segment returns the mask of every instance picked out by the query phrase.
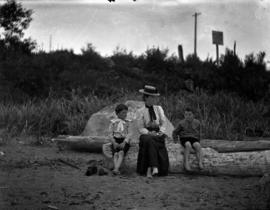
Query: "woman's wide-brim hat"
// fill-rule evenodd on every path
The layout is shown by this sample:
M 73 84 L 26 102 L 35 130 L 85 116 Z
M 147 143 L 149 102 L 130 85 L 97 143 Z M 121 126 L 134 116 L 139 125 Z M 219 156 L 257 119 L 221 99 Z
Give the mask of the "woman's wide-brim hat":
M 160 94 L 157 89 L 156 87 L 148 85 L 146 85 L 145 84 L 144 89 L 140 89 L 139 92 L 146 95 L 155 96 L 160 96 Z

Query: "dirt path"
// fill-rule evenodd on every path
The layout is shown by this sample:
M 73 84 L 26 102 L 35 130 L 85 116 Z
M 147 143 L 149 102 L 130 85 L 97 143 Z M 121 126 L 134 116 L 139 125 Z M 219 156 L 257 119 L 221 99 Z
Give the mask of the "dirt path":
M 72 152 L 68 151 L 60 152 L 54 147 L 43 147 L 31 146 L 15 143 L 0 147 L 5 154 L 0 157 L 0 209 L 16 209 L 20 210 L 25 209 L 29 210 L 44 209 L 68 209 L 72 210 L 77 209 L 83 210 L 88 209 L 102 209 L 106 210 L 113 209 L 131 209 L 135 210 L 158 209 L 180 209 L 215 210 L 226 209 L 249 210 L 262 209 L 266 208 L 263 200 L 259 198 L 258 189 L 258 183 L 260 178 L 247 178 L 215 177 L 177 174 L 165 177 L 161 177 L 151 180 L 138 176 L 134 173 L 125 174 L 119 177 L 105 176 L 84 176 L 88 160 L 100 158 L 99 155 Z M 59 158 L 65 160 L 74 165 L 78 166 L 81 170 L 74 168 L 59 161 Z

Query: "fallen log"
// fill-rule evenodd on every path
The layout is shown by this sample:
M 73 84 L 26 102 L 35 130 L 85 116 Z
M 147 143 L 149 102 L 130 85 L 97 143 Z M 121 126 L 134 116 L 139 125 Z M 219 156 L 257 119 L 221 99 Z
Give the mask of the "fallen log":
M 270 141 L 263 140 L 255 141 L 236 141 L 220 140 L 216 140 L 203 139 L 201 142 L 202 147 L 206 148 L 208 147 L 213 149 L 220 153 L 233 152 L 257 151 L 266 150 L 270 150 Z M 67 149 L 97 153 L 101 153 L 103 144 L 108 142 L 110 140 L 106 137 L 94 136 L 60 136 L 52 140 L 58 143 L 57 144 L 60 150 Z
M 91 136 L 66 136 L 62 135 L 52 139 L 53 142 L 56 142 L 57 146 L 58 146 L 59 150 L 72 150 L 85 152 L 96 153 L 102 153 L 102 145 L 107 142 L 109 141 L 109 139 L 105 137 Z
M 266 141 L 270 141 L 270 137 L 252 137 L 246 136 L 242 139 L 245 141 L 257 141 L 261 140 Z
M 204 166 L 203 170 L 199 170 L 197 161 L 194 154 L 190 154 L 191 172 L 198 174 L 213 175 L 221 175 L 244 176 L 261 176 L 265 174 L 269 174 L 270 170 L 270 150 L 263 151 L 249 152 L 220 153 L 210 148 L 203 148 L 203 164 Z M 183 163 L 183 148 L 178 144 L 169 143 L 171 144 L 167 144 L 167 148 L 169 156 L 170 166 L 170 173 L 180 173 L 184 172 Z M 137 146 L 133 146 L 130 150 L 126 158 L 126 164 L 134 168 L 136 167 L 138 148 Z
M 270 141 L 266 140 L 248 141 L 238 141 L 218 140 L 213 140 L 205 139 L 201 141 L 202 148 L 203 147 L 209 147 L 216 150 L 216 151 L 224 153 L 229 152 L 240 152 L 268 150 L 270 150 Z
M 248 149 L 250 150 L 254 145 L 249 142 L 235 143 L 236 146 L 233 147 L 234 143 L 231 141 L 221 141 L 221 146 L 218 147 L 220 140 L 202 140 L 203 150 L 203 158 L 204 170 L 198 170 L 197 161 L 194 154 L 191 154 L 190 159 L 192 172 L 209 175 L 223 175 L 246 176 L 262 176 L 263 174 L 270 173 L 270 153 L 269 144 L 257 144 L 262 145 L 259 149 L 260 151 L 239 151 L 245 143 L 251 145 Z M 108 139 L 103 137 L 61 136 L 54 139 L 60 148 L 61 147 L 77 150 L 100 153 L 102 152 L 102 145 L 108 142 Z M 184 172 L 183 163 L 183 149 L 180 144 L 175 144 L 168 141 L 167 146 L 170 163 L 170 172 L 175 173 L 179 173 Z M 125 161 L 127 166 L 129 166 L 135 171 L 138 151 L 138 144 L 133 143 L 127 156 Z M 225 151 L 225 153 L 219 152 L 209 146 L 215 147 L 221 151 Z M 229 148 L 233 149 L 233 152 L 228 152 Z M 259 148 L 256 145 L 255 149 Z M 245 145 L 244 149 L 247 149 Z

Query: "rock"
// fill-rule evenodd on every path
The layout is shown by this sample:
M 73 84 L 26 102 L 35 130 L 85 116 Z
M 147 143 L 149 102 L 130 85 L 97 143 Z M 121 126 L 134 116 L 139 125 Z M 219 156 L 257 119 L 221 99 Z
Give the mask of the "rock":
M 86 126 L 84 130 L 81 135 L 82 136 L 103 136 L 105 137 L 109 135 L 109 130 L 110 120 L 116 118 L 116 116 L 114 112 L 114 110 L 117 104 L 113 104 L 115 105 L 108 106 L 104 108 L 98 112 L 92 115 L 88 121 Z M 144 102 L 140 101 L 136 101 L 130 100 L 125 102 L 125 103 L 128 107 L 128 112 L 127 119 L 131 120 L 131 125 L 132 141 L 133 143 L 137 143 L 139 139 L 139 133 L 137 127 L 137 120 L 136 118 L 137 114 L 137 110 L 144 106 Z M 170 140 L 172 136 L 172 132 L 174 128 L 171 122 L 166 118 L 166 133 Z

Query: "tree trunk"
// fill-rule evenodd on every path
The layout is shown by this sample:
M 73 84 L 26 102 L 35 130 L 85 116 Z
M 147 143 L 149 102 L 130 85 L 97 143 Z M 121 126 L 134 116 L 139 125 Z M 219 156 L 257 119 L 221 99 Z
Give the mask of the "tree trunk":
M 213 149 L 220 153 L 233 152 L 256 151 L 266 150 L 270 150 L 270 140 L 248 141 L 236 141 L 220 140 L 216 140 L 202 139 L 201 142 L 202 147 L 206 148 L 208 147 Z M 92 136 L 60 136 L 52 140 L 56 141 L 60 149 L 70 149 L 77 150 L 82 151 L 80 150 L 97 153 L 102 152 L 102 145 L 110 140 L 106 137 Z
M 206 140 L 202 140 L 201 143 L 202 147 L 209 147 L 216 150 L 217 151 L 222 153 L 231 152 L 236 152 L 253 151 L 270 150 L 270 142 L 269 140 L 245 141 L 238 141 L 218 140 L 214 140 L 204 139 Z
M 73 150 L 85 152 L 96 153 L 102 153 L 102 146 L 103 144 L 108 142 L 110 140 L 109 139 L 105 137 L 91 136 L 92 137 L 84 136 L 59 136 L 56 138 L 52 139 L 52 141 L 56 142 L 57 146 L 58 146 L 59 150 Z
M 250 152 L 221 153 L 219 153 L 213 149 L 209 148 L 203 148 L 203 162 L 204 168 L 203 170 L 199 170 L 197 161 L 194 153 L 190 155 L 191 171 L 197 174 L 214 175 L 222 175 L 245 176 L 261 176 L 270 173 L 270 150 Z M 178 144 L 170 143 L 167 144 L 167 148 L 169 156 L 170 166 L 170 173 L 180 173 L 184 172 L 183 163 L 183 148 Z M 130 149 L 126 158 L 126 164 L 135 168 L 137 159 L 138 148 L 139 147 L 135 146 Z
M 203 159 L 204 169 L 199 171 L 194 151 L 190 156 L 190 160 L 192 172 L 209 175 L 224 175 L 247 176 L 260 176 L 266 173 L 270 173 L 270 154 L 269 143 L 263 142 L 256 143 L 247 141 L 245 142 L 235 142 L 222 140 L 202 140 L 203 149 Z M 59 148 L 66 148 L 91 152 L 102 153 L 102 145 L 108 141 L 108 139 L 101 137 L 61 136 L 53 140 L 58 144 Z M 170 163 L 170 172 L 180 173 L 184 172 L 183 165 L 183 149 L 179 144 L 167 143 L 167 147 Z M 125 161 L 127 166 L 129 166 L 135 170 L 137 162 L 138 146 L 137 144 L 133 144 L 128 153 Z M 208 146 L 215 148 L 220 151 L 224 151 L 225 153 L 218 152 Z M 264 151 L 249 151 L 253 148 L 256 150 L 260 150 L 264 149 Z M 250 152 L 242 152 L 247 150 Z

